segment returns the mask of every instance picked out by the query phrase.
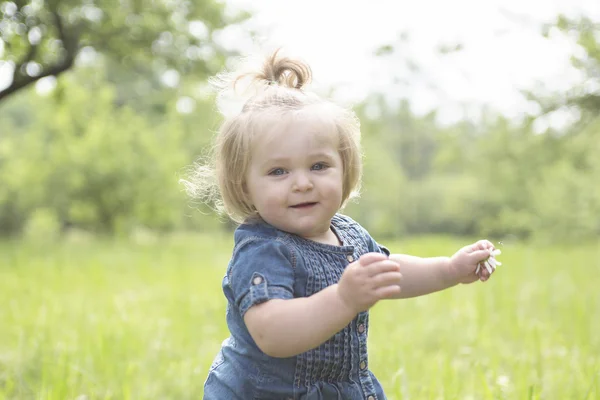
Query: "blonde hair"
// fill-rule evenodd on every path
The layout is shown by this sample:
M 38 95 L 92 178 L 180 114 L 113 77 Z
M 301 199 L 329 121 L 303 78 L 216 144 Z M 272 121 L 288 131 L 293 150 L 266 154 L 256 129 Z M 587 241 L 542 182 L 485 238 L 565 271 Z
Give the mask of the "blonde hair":
M 360 147 L 360 123 L 355 113 L 303 89 L 311 80 L 311 69 L 307 64 L 301 61 L 279 56 L 279 51 L 275 51 L 271 56 L 267 57 L 258 71 L 229 74 L 222 74 L 217 77 L 217 83 L 222 92 L 246 79 L 250 79 L 250 86 L 255 92 L 250 99 L 245 102 L 241 111 L 225 119 L 217 133 L 209 163 L 200 162 L 195 165 L 188 180 L 182 180 L 189 195 L 215 207 L 219 213 L 228 215 L 235 222 L 242 223 L 258 215 L 249 200 L 246 190 L 246 174 L 250 161 L 252 140 L 255 135 L 266 127 L 266 123 L 279 120 L 284 116 L 319 110 L 334 127 L 339 139 L 339 152 L 343 166 L 343 180 L 342 201 L 340 208 L 344 207 L 348 200 L 358 196 L 362 172 L 362 157 Z

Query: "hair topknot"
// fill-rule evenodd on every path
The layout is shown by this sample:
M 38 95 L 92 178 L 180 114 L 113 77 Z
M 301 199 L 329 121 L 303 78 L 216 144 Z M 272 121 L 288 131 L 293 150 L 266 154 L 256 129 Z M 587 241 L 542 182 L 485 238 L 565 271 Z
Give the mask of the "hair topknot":
M 268 92 L 292 91 L 303 92 L 312 80 L 312 71 L 307 63 L 298 59 L 281 55 L 280 48 L 266 56 L 261 57 L 255 56 L 237 58 L 230 61 L 233 63 L 228 70 L 218 74 L 209 80 L 210 84 L 217 94 L 217 106 L 222 115 L 226 117 L 231 117 L 241 112 L 248 103 L 252 103 Z
M 284 57 L 279 57 L 279 50 L 276 50 L 271 56 L 267 57 L 262 66 L 262 71 L 255 73 L 244 74 L 251 75 L 256 80 L 261 81 L 269 85 L 275 84 L 289 88 L 300 89 L 311 81 L 312 76 L 312 72 L 308 64 L 301 61 Z M 245 76 L 237 77 L 236 81 Z

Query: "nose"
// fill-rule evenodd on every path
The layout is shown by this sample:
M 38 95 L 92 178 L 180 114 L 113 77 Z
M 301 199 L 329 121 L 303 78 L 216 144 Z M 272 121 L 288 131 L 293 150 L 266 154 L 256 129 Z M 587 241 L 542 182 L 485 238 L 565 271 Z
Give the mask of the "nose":
M 296 191 L 302 192 L 310 190 L 313 188 L 313 184 L 311 179 L 310 178 L 307 174 L 302 172 L 299 172 L 295 174 L 293 186 L 293 190 Z

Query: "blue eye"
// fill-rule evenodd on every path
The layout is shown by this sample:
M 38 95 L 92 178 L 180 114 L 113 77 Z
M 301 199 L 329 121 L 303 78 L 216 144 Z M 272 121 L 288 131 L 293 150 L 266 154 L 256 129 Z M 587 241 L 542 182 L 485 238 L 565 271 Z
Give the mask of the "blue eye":
M 275 168 L 269 172 L 269 175 L 278 176 L 285 174 L 285 170 L 281 168 Z
M 320 162 L 322 163 L 317 163 L 313 165 L 311 169 L 317 171 L 326 169 L 328 166 L 324 163 Z

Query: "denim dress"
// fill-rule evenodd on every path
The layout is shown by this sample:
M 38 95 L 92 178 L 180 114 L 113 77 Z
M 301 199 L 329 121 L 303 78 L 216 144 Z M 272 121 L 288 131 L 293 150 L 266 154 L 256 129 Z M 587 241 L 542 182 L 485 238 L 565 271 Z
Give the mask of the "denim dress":
M 231 335 L 223 343 L 210 368 L 204 387 L 204 400 L 253 400 L 282 399 L 307 400 L 381 400 L 386 398 L 380 384 L 368 367 L 367 339 L 369 324 L 369 312 L 361 312 L 344 328 L 318 347 L 290 358 L 276 358 L 267 355 L 260 350 L 252 338 L 244 322 L 243 315 L 251 306 L 273 299 L 289 299 L 310 296 L 338 282 L 347 265 L 369 251 L 389 254 L 386 248 L 377 244 L 364 228 L 347 216 L 335 214 L 330 225 L 343 245 L 337 246 L 319 243 L 279 230 L 264 222 L 240 225 L 236 230 L 234 250 L 221 286 L 227 299 L 226 319 Z

